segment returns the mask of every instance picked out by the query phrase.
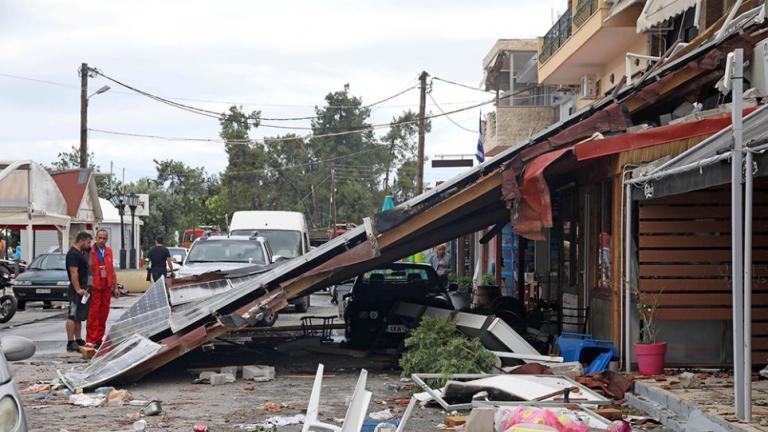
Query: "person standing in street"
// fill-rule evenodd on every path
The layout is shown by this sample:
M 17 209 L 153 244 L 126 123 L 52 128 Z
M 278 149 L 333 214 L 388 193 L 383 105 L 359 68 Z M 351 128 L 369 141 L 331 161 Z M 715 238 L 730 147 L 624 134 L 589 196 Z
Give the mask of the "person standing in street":
M 77 235 L 76 240 L 67 253 L 65 261 L 69 283 L 68 289 L 69 305 L 66 326 L 68 341 L 66 351 L 79 351 L 79 347 L 86 344 L 81 337 L 82 322 L 87 321 L 90 301 L 88 292 L 89 280 L 89 267 L 88 256 L 93 238 L 89 232 L 81 232 Z
M 150 250 L 148 254 L 148 258 L 150 262 L 150 266 L 149 270 L 152 282 L 156 282 L 160 277 L 165 276 L 168 269 L 174 269 L 170 252 L 164 245 L 163 237 L 157 237 L 155 244 Z
M 430 257 L 430 264 L 435 270 L 440 279 L 444 286 L 447 286 L 448 282 L 448 275 L 450 267 L 447 255 L 447 248 L 445 244 L 440 244 L 435 248 L 434 252 Z
M 119 297 L 116 274 L 113 263 L 113 254 L 111 248 L 106 245 L 109 237 L 108 232 L 104 229 L 99 229 L 96 233 L 96 239 L 95 244 L 90 254 L 90 265 L 92 276 L 91 300 L 86 328 L 86 345 L 99 349 L 106 330 L 106 325 L 112 296 Z

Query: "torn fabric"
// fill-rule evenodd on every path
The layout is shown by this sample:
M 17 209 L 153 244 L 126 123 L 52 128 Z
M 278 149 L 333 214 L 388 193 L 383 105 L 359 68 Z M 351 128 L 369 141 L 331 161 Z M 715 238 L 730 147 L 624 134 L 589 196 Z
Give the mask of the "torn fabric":
M 550 192 L 544 176 L 545 169 L 562 156 L 572 151 L 573 145 L 541 155 L 532 160 L 527 164 L 520 189 L 522 197 L 516 201 L 516 205 L 513 209 L 511 220 L 513 232 L 531 240 L 545 240 L 543 229 L 552 227 L 552 214 Z

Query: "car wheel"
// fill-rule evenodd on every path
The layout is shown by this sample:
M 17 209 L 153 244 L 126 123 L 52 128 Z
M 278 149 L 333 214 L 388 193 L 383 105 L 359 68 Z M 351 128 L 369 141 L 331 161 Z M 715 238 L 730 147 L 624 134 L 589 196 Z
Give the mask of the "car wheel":
M 4 323 L 9 321 L 13 317 L 16 312 L 17 308 L 17 303 L 15 297 L 8 295 L 4 295 L 0 297 L 0 323 Z
M 17 302 L 16 309 L 19 311 L 24 311 L 26 306 L 26 301 L 24 300 L 17 300 Z
M 310 297 L 311 296 L 307 295 L 300 299 L 301 300 L 295 304 L 295 310 L 298 312 L 302 313 L 307 312 L 310 306 Z

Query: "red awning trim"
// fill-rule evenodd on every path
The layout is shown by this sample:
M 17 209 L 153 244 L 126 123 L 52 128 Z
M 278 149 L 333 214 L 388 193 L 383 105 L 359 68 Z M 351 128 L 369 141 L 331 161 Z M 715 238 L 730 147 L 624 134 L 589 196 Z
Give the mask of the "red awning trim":
M 513 208 L 511 220 L 513 232 L 531 240 L 545 240 L 543 228 L 550 228 L 553 224 L 552 219 L 551 200 L 548 186 L 544 174 L 546 168 L 565 154 L 573 150 L 573 145 L 543 154 L 533 159 L 527 164 L 520 189 L 522 197 L 517 201 L 517 205 Z
M 55 225 L 34 225 L 33 223 L 32 228 L 33 231 L 57 231 L 58 229 Z M 15 230 L 26 230 L 28 225 L 4 225 L 0 227 L 0 229 Z
M 631 150 L 639 149 L 695 137 L 711 135 L 731 125 L 731 113 L 723 113 L 701 119 L 662 126 L 645 130 L 608 137 L 603 139 L 584 142 L 575 145 L 575 153 L 578 160 L 586 160 L 605 156 Z M 757 107 L 752 107 L 744 110 L 745 115 L 754 111 Z

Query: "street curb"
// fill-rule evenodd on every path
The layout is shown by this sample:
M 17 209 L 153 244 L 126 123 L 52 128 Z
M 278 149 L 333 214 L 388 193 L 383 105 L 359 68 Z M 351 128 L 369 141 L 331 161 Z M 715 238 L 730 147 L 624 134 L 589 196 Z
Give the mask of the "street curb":
M 666 427 L 676 432 L 748 432 L 755 429 L 743 425 L 728 422 L 721 418 L 709 414 L 703 411 L 696 406 L 687 402 L 670 392 L 660 388 L 649 386 L 640 382 L 634 382 L 634 393 L 626 393 L 626 400 L 631 407 L 638 409 L 657 419 Z

